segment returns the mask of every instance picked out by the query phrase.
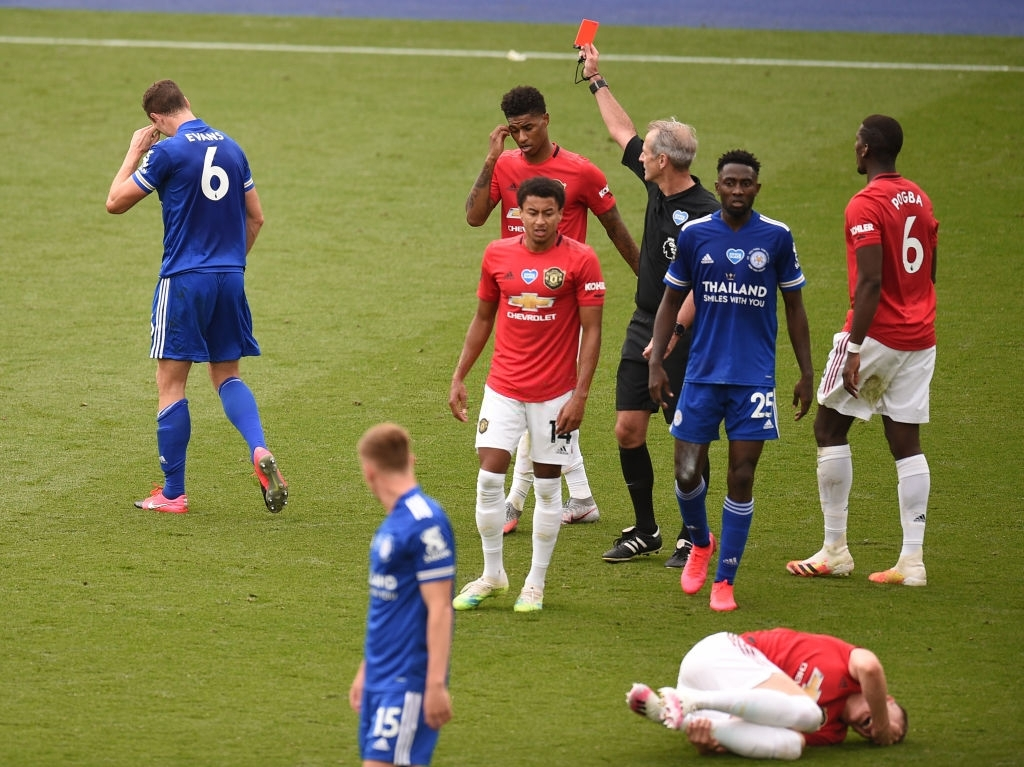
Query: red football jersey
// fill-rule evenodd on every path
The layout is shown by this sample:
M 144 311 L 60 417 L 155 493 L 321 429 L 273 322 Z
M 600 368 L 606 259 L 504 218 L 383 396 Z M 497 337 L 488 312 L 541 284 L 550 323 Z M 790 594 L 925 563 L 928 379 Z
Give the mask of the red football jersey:
M 936 344 L 935 328 L 936 296 L 932 275 L 938 228 L 930 199 L 917 185 L 896 173 L 876 175 L 848 204 L 845 213 L 848 272 L 851 308 L 857 280 L 856 250 L 861 246 L 881 244 L 883 255 L 881 293 L 878 307 L 867 335 L 893 349 L 909 351 L 931 348 Z M 847 316 L 845 329 L 850 330 L 853 314 L 852 307 Z
M 575 388 L 581 328 L 579 306 L 600 306 L 604 304 L 605 287 L 598 259 L 592 247 L 560 235 L 554 247 L 542 253 L 533 253 L 526 248 L 521 238 L 497 240 L 489 244 L 484 253 L 477 295 L 482 300 L 498 303 L 494 335 L 494 349 L 487 385 L 500 394 L 524 402 L 541 402 L 556 398 Z
M 784 628 L 740 634 L 744 641 L 760 650 L 766 657 L 807 691 L 826 712 L 826 721 L 816 732 L 805 734 L 807 745 L 829 745 L 843 742 L 847 733 L 847 725 L 840 720 L 848 695 L 861 692 L 860 684 L 849 675 L 850 654 L 856 647 L 838 638 L 827 635 L 806 633 Z
M 559 232 L 580 242 L 586 242 L 588 209 L 599 217 L 617 204 L 603 172 L 586 158 L 555 145 L 553 155 L 542 163 L 534 164 L 527 162 L 520 149 L 507 150 L 499 156 L 491 179 L 490 198 L 494 203 L 500 200 L 501 214 L 501 237 L 520 236 L 524 231 L 520 218 L 516 191 L 525 180 L 538 176 L 544 176 L 559 181 L 565 189 L 566 200 Z

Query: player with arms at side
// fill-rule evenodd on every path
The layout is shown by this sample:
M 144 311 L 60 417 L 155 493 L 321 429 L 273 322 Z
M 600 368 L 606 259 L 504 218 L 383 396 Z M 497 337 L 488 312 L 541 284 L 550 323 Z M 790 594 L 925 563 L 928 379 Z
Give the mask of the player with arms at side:
M 532 86 L 517 86 L 503 95 L 500 106 L 508 124 L 497 125 L 491 133 L 488 152 L 482 169 L 466 201 L 467 222 L 474 227 L 482 226 L 500 202 L 500 232 L 502 237 L 518 237 L 524 232 L 517 200 L 517 189 L 525 180 L 538 176 L 553 178 L 564 185 L 566 199 L 559 232 L 580 242 L 586 242 L 588 211 L 592 212 L 602 224 L 610 240 L 632 270 L 636 271 L 639 252 L 622 219 L 604 173 L 589 160 L 554 143 L 547 132 L 550 120 L 543 95 Z M 564 475 L 570 498 L 563 507 L 562 524 L 598 521 L 599 515 L 580 451 L 576 461 L 565 469 Z M 518 446 L 506 506 L 505 534 L 515 530 L 534 477 L 528 436 L 524 435 Z M 505 140 L 511 136 L 518 148 L 505 150 Z
M 358 452 L 364 480 L 387 513 L 373 537 L 370 550 L 369 581 L 370 597 L 363 659 L 349 690 L 349 705 L 360 714 L 359 745 L 364 767 L 429 765 L 442 728 L 452 717 L 448 680 L 454 620 L 451 603 L 455 573 L 455 543 L 450 523 L 439 504 L 423 492 L 416 479 L 408 432 L 395 424 L 385 423 L 370 428 L 359 441 Z
M 721 211 L 685 225 L 679 235 L 676 259 L 665 274 L 666 289 L 656 316 L 650 362 L 650 397 L 663 401 L 671 393 L 670 382 L 661 360 L 683 299 L 692 291 L 695 305 L 694 335 L 684 384 L 671 429 L 675 442 L 676 497 L 694 547 L 680 577 L 683 592 L 695 595 L 703 586 L 716 541 L 709 529 L 706 504 L 707 486 L 703 471 L 711 441 L 719 439 L 719 427 L 724 420 L 728 441 L 727 495 L 722 510 L 721 551 L 710 599 L 711 610 L 726 611 L 737 609 L 732 587 L 746 544 L 754 512 L 753 486 L 757 466 L 766 441 L 779 438 L 775 391 L 778 292 L 782 293 L 789 337 L 801 373 L 792 393 L 797 421 L 809 411 L 813 389 L 810 335 L 801 291 L 805 281 L 789 227 L 752 209 L 760 187 L 760 162 L 745 150 L 733 150 L 719 157 L 716 188 L 721 200 Z
M 509 580 L 503 566 L 504 482 L 512 454 L 525 430 L 529 435 L 536 478 L 531 567 L 513 610 L 521 613 L 542 610 L 545 580 L 561 525 L 560 479 L 563 467 L 576 461 L 578 434 L 599 356 L 605 285 L 596 253 L 590 247 L 558 233 L 566 194 L 559 181 L 541 177 L 524 181 L 517 193 L 525 233 L 491 242 L 485 249 L 477 292 L 478 304 L 452 377 L 448 403 L 456 420 L 468 421 L 466 378 L 494 332 L 494 349 L 479 416 L 475 443 L 479 460 L 476 499 L 476 522 L 483 549 L 484 575 L 466 585 L 453 601 L 458 610 L 475 609 L 483 600 L 508 591 Z
M 751 758 L 797 760 L 806 746 L 836 745 L 844 741 L 849 728 L 882 747 L 903 741 L 907 731 L 907 713 L 889 694 L 884 668 L 874 653 L 833 636 L 779 628 L 738 634 L 719 632 L 697 642 L 681 660 L 676 687 L 662 687 L 656 694 L 647 684 L 635 683 L 625 698 L 632 711 L 674 730 L 683 730 L 701 755 L 728 752 Z
M 896 464 L 898 505 L 903 532 L 902 548 L 895 567 L 869 575 L 870 582 L 912 586 L 926 586 L 923 547 L 931 473 L 920 443 L 920 425 L 929 421 L 929 390 L 935 364 L 936 262 L 938 226 L 930 199 L 920 187 L 896 172 L 896 159 L 903 145 L 903 129 L 894 118 L 876 114 L 863 119 L 854 144 L 857 172 L 867 176 L 867 185 L 850 200 L 845 215 L 850 306 L 844 327 L 835 337 L 817 395 L 819 405 L 815 421 L 819 494 L 824 520 L 824 543 L 820 551 L 807 559 L 788 562 L 787 570 L 797 576 L 848 576 L 855 566 L 846 538 L 853 465 L 848 433 L 855 418 L 866 420 L 880 413 L 888 446 Z
M 261 354 L 252 332 L 252 318 L 244 290 L 245 261 L 265 220 L 245 153 L 234 140 L 195 117 L 187 99 L 174 81 L 163 80 L 153 84 L 143 95 L 143 107 L 152 125 L 137 130 L 109 191 L 106 206 L 109 213 L 122 214 L 155 190 L 161 199 L 164 227 L 164 250 L 152 310 L 150 357 L 158 360 L 156 377 L 158 392 L 157 442 L 165 483 L 135 506 L 160 512 L 185 513 L 188 509 L 185 481 L 186 453 L 191 434 L 191 421 L 185 390 L 192 363 L 208 362 L 210 379 L 221 400 L 225 414 L 246 441 L 268 510 L 278 513 L 288 501 L 288 488 L 273 456 L 266 448 L 263 427 L 253 393 L 240 377 L 239 358 Z
M 663 407 L 649 396 L 647 355 L 659 304 L 664 290 L 663 276 L 676 254 L 676 241 L 682 224 L 720 209 L 720 203 L 689 170 L 699 148 L 694 128 L 673 119 L 652 121 L 643 140 L 638 136 L 633 121 L 612 94 L 608 83 L 599 73 L 599 51 L 591 44 L 582 45 L 583 71 L 610 137 L 623 149 L 622 161 L 646 186 L 648 197 L 639 260 L 633 271 L 637 276 L 634 311 L 627 328 L 616 377 L 616 414 L 615 431 L 622 473 L 633 507 L 634 521 L 601 557 L 608 563 L 620 563 L 661 551 L 662 535 L 656 520 L 653 497 L 654 468 L 646 440 L 652 414 L 661 409 L 667 424 L 675 410 L 675 395 Z M 690 346 L 693 311 L 692 301 L 685 302 L 679 311 L 672 343 L 663 362 L 676 393 L 682 385 Z M 682 568 L 691 549 L 690 535 L 682 524 L 673 552 L 666 562 L 666 567 Z

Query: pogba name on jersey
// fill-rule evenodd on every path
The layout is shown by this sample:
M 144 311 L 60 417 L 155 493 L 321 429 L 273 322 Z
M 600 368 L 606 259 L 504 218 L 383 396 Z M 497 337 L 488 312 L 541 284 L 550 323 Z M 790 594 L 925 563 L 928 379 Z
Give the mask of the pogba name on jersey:
M 905 204 L 914 204 L 918 206 L 922 206 L 922 200 L 920 195 L 911 190 L 900 190 L 890 200 L 891 204 L 898 210 Z

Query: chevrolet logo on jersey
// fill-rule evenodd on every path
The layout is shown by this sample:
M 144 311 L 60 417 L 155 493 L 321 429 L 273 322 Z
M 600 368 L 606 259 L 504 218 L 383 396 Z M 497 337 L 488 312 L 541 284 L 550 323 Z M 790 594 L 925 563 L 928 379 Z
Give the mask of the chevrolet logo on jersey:
M 553 290 L 560 288 L 563 284 L 565 279 L 565 272 L 561 269 L 556 267 L 552 267 L 545 270 L 543 280 L 546 287 Z
M 518 296 L 510 296 L 508 300 L 509 304 L 520 308 L 526 311 L 536 312 L 540 309 L 552 308 L 556 299 L 548 297 L 541 297 L 534 293 L 524 293 Z M 545 274 L 545 283 L 548 277 Z

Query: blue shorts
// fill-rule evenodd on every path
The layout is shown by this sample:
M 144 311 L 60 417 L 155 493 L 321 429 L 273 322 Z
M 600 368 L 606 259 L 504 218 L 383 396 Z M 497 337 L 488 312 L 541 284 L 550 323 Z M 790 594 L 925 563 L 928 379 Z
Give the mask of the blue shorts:
M 719 439 L 719 426 L 724 419 L 727 437 L 735 441 L 761 441 L 778 439 L 779 433 L 776 415 L 774 388 L 748 386 L 685 383 L 670 431 L 674 438 L 696 444 L 703 444 Z
M 245 356 L 259 356 L 260 349 L 252 333 L 252 320 L 244 289 L 244 274 L 240 272 L 223 272 L 209 273 L 188 272 L 159 279 L 154 294 L 151 323 L 151 358 L 203 362 L 235 361 Z
M 359 733 L 359 746 L 361 757 L 364 761 L 377 761 L 397 765 L 429 765 L 440 733 L 424 723 L 422 708 L 423 696 L 422 692 L 400 689 L 394 689 L 385 692 L 364 691 L 361 707 Z

